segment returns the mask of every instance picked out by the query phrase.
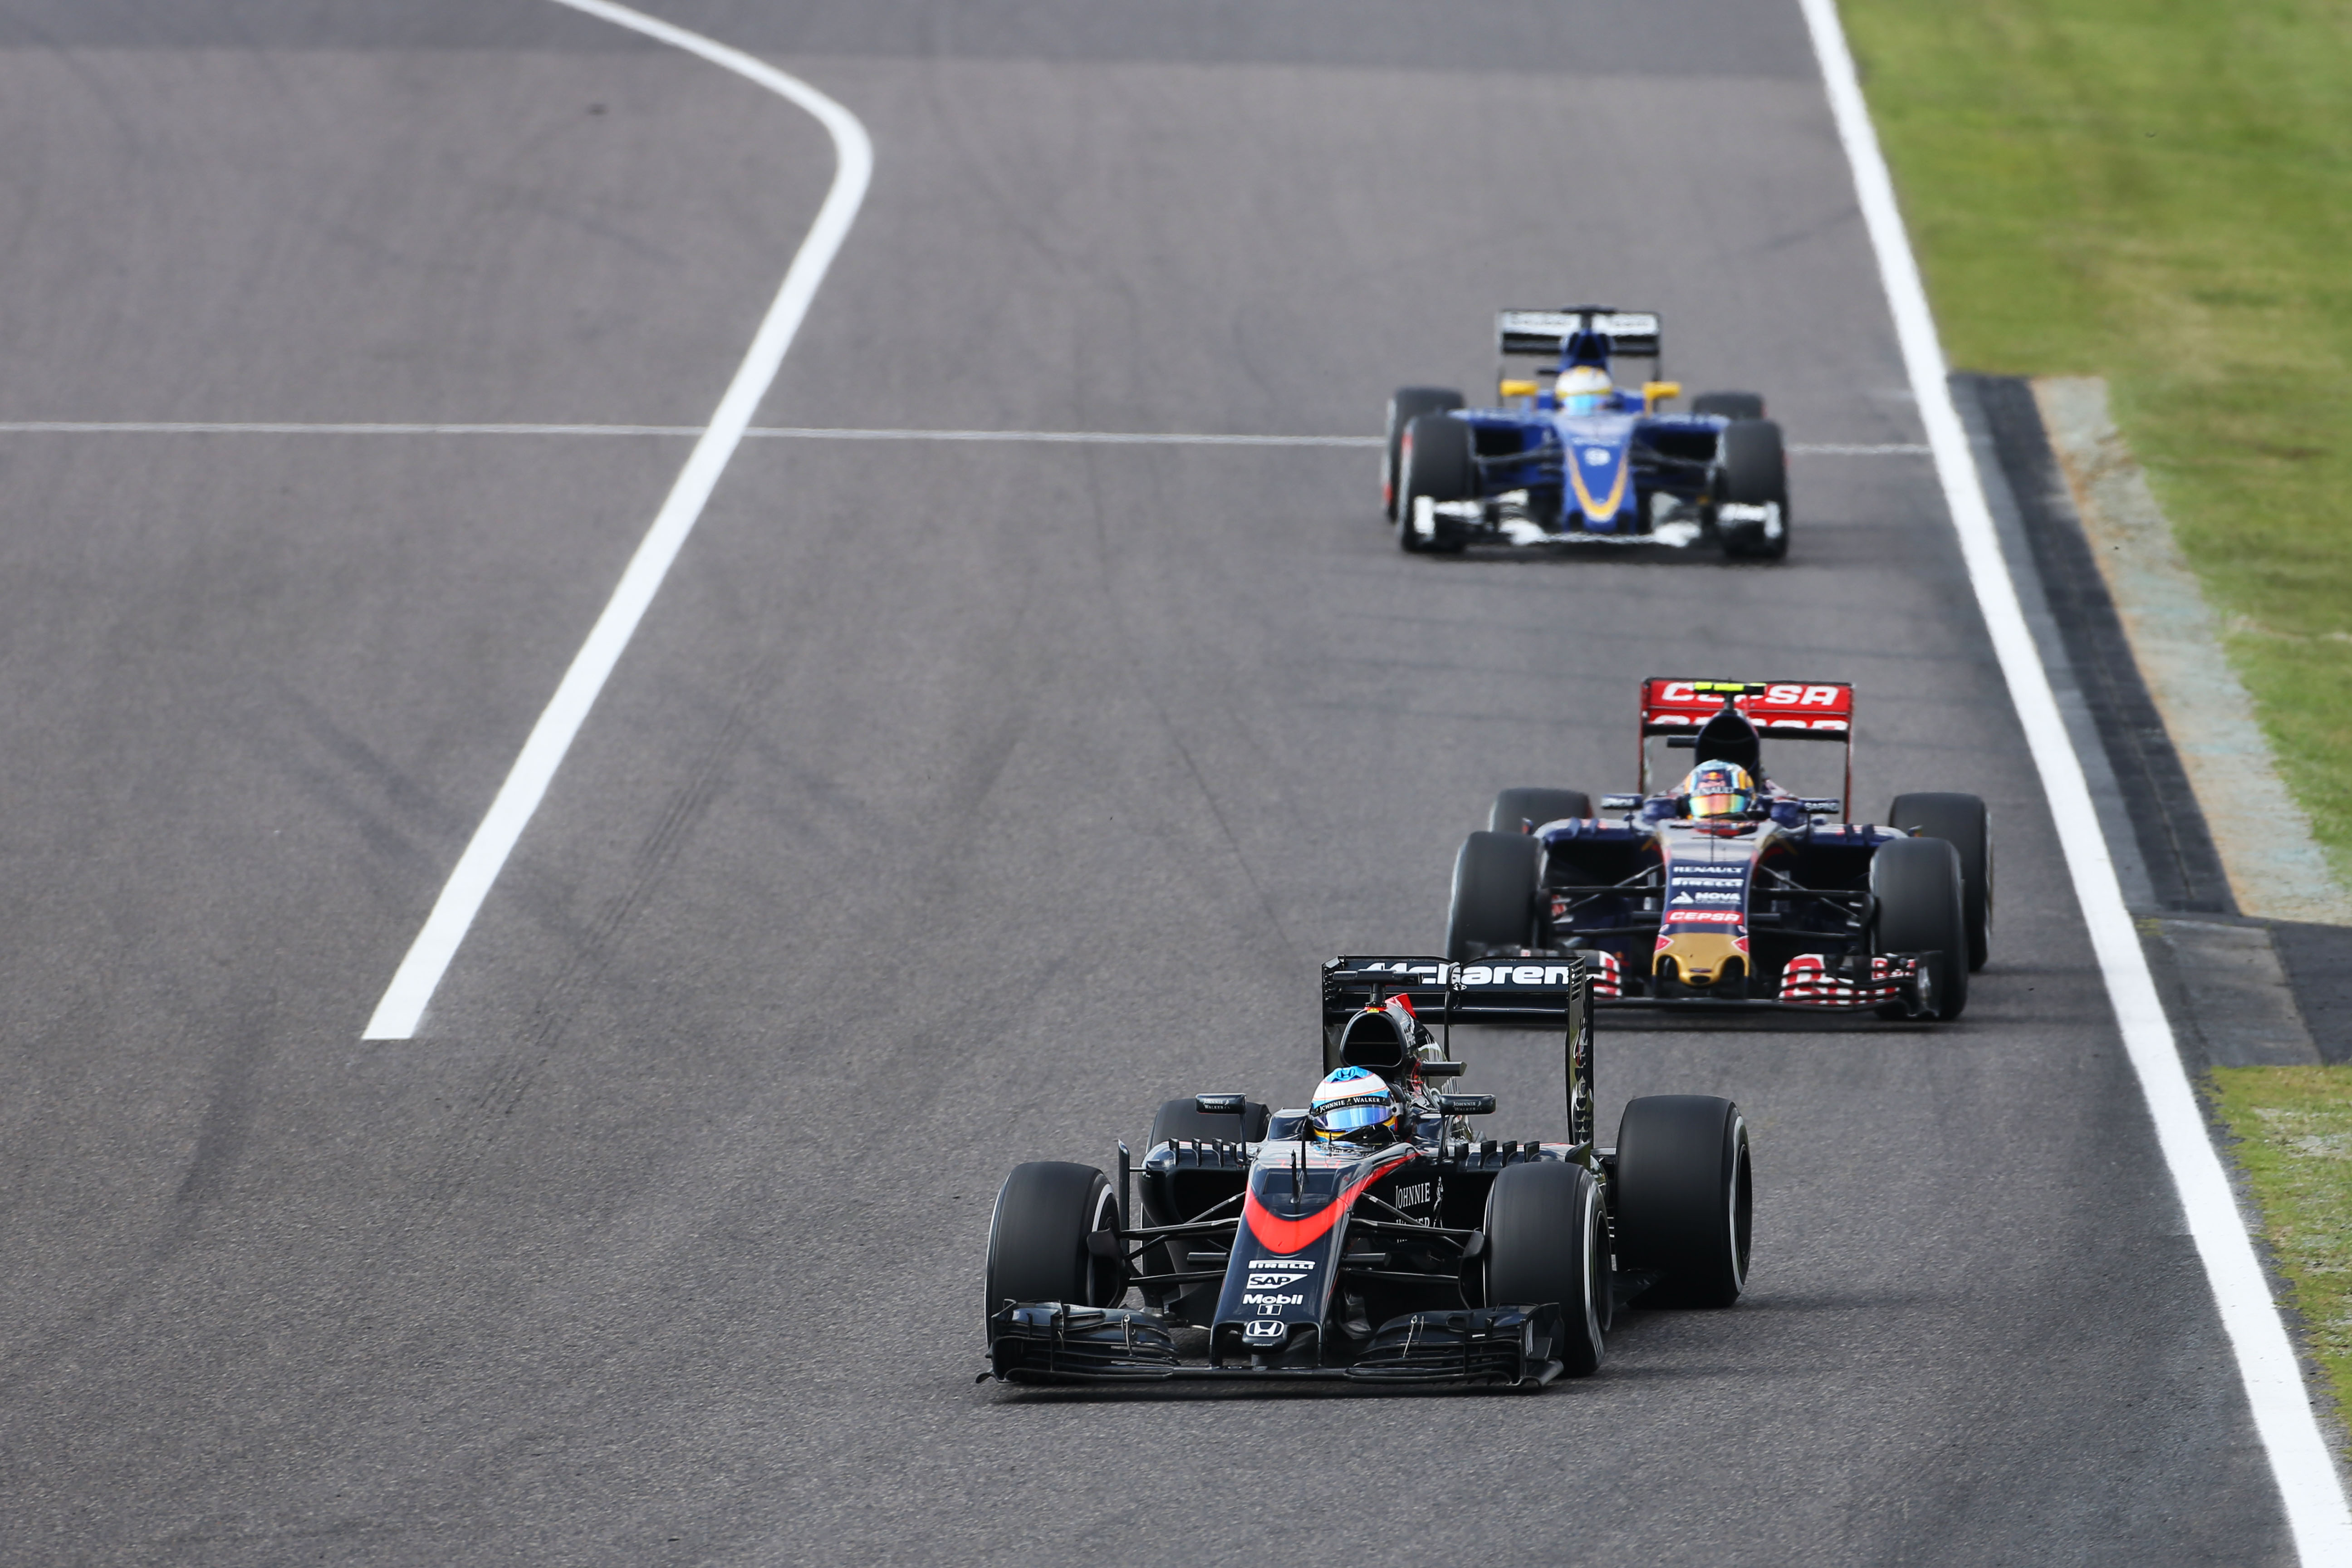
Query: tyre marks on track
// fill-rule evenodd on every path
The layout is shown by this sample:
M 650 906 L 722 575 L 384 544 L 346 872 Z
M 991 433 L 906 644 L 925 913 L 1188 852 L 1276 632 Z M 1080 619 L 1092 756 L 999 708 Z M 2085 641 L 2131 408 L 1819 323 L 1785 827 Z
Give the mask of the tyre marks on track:
M 731 767 L 751 733 L 749 709 L 772 679 L 773 660 L 756 665 L 739 696 L 627 861 L 625 883 L 569 941 L 569 956 L 531 1005 L 519 1041 L 467 1101 L 457 1123 L 424 1175 L 425 1186 L 436 1200 L 454 1198 L 465 1190 L 510 1120 L 523 1104 L 541 1072 L 563 1047 L 568 1031 L 591 996 L 611 980 L 611 963 L 632 922 L 643 912 L 719 796 Z

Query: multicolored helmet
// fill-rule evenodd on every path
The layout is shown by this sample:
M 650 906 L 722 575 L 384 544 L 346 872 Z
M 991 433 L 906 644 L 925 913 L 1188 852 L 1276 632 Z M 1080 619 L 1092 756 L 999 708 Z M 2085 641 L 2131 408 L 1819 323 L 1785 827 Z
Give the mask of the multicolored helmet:
M 1343 1067 L 1328 1075 L 1316 1089 L 1309 1103 L 1309 1123 L 1318 1140 L 1378 1145 L 1394 1140 L 1401 1116 L 1398 1101 L 1387 1080 L 1372 1071 L 1358 1067 Z
M 1555 383 L 1555 395 L 1561 408 L 1571 416 L 1606 412 L 1614 401 L 1612 384 L 1606 372 L 1594 365 L 1577 365 L 1560 374 Z
M 1757 792 L 1753 779 L 1744 768 L 1727 761 L 1712 761 L 1701 764 L 1689 774 L 1680 792 L 1688 798 L 1688 815 L 1694 818 L 1741 817 L 1750 815 L 1754 807 Z

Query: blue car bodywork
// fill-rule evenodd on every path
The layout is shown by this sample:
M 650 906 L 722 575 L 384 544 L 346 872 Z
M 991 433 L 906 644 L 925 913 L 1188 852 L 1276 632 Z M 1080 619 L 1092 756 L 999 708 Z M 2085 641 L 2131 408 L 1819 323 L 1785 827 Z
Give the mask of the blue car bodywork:
M 1712 411 L 1667 413 L 1660 405 L 1681 392 L 1677 384 L 1651 379 L 1638 391 L 1616 390 L 1565 406 L 1554 388 L 1562 374 L 1585 366 L 1606 374 L 1614 357 L 1659 357 L 1660 325 L 1655 314 L 1574 306 L 1560 310 L 1505 310 L 1497 318 L 1498 348 L 1505 358 L 1538 356 L 1554 362 L 1543 374 L 1522 380 L 1500 379 L 1497 407 L 1435 409 L 1394 432 L 1393 504 L 1402 546 L 1412 552 L 1450 552 L 1472 543 L 1535 546 L 1586 544 L 1720 545 L 1729 553 L 1776 557 L 1786 548 L 1786 487 L 1778 426 Z

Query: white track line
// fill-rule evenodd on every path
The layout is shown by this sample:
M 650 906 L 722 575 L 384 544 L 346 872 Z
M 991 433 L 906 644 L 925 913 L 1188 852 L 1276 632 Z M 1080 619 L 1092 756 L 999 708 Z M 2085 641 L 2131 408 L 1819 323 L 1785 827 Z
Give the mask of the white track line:
M 1131 446 L 1378 448 L 1383 445 L 1383 437 L 1353 436 L 1290 436 L 1208 433 L 1121 433 L 1118 432 L 801 427 L 764 427 L 750 433 L 760 438 L 841 439 L 869 441 L 980 442 Z
M 1950 391 L 1933 320 L 1832 0 L 1801 0 L 1939 476 L 1977 598 L 2043 786 L 2121 1032 L 2217 1303 L 2303 1564 L 2352 1563 L 2352 1516 L 2289 1340 L 2206 1127 L 2126 906 L 2082 769 L 2022 615 Z
M 704 427 L 652 425 L 186 422 L 0 421 L 0 435 L 82 434 L 89 435 L 248 435 L 601 437 L 701 437 Z M 830 439 L 868 441 L 975 442 L 1133 446 L 1364 448 L 1381 447 L 1382 437 L 1358 436 L 1290 436 L 1245 434 L 746 426 L 742 439 Z M 1926 444 L 1790 443 L 1790 454 L 1837 456 L 1924 455 L 1931 450 Z
M 707 433 L 704 426 L 582 424 L 506 424 L 0 421 L 0 435 L 77 434 L 80 435 L 322 436 L 483 436 L 583 437 L 699 437 Z M 1382 437 L 1357 436 L 1292 436 L 1212 433 L 1152 433 L 1076 431 L 745 426 L 741 439 L 834 439 L 861 441 L 984 442 L 1103 445 L 1378 448 Z
M 0 434 L 19 435 L 378 436 L 677 437 L 697 438 L 706 433 L 705 426 L 574 424 L 470 424 L 285 422 L 154 422 L 19 421 L 0 423 Z
M 541 715 L 365 1027 L 368 1039 L 412 1038 L 438 983 L 596 699 L 700 514 L 777 372 L 864 199 L 873 172 L 871 142 L 858 120 L 835 100 L 751 56 L 607 0 L 553 0 L 559 4 L 688 52 L 766 89 L 814 116 L 835 145 L 836 169 L 833 183 L 743 360 L 605 606 Z

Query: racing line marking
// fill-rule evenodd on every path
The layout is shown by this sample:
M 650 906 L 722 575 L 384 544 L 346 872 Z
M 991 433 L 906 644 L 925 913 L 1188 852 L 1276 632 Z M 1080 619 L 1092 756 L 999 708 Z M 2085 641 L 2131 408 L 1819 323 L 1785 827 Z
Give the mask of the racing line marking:
M 2045 793 L 2120 1030 L 2216 1301 L 2301 1560 L 2310 1568 L 2352 1562 L 2352 1515 L 2286 1333 L 2195 1098 L 2125 902 L 2083 772 L 2026 623 L 1950 392 L 1933 319 L 1832 0 L 1801 0 L 1943 489 L 1979 605 Z
M 862 205 L 872 174 L 873 148 L 864 127 L 848 110 L 804 82 L 738 50 L 607 0 L 552 0 L 559 4 L 686 51 L 764 88 L 809 113 L 826 129 L 837 154 L 835 178 L 741 363 L 604 609 L 534 727 L 363 1031 L 367 1039 L 410 1039 L 458 946 L 744 435 Z
M 0 421 L 0 435 L 80 434 L 90 435 L 244 435 L 630 437 L 699 437 L 707 433 L 703 426 L 572 424 L 240 423 L 170 422 Z M 748 426 L 740 434 L 742 439 L 816 439 L 1102 445 L 1371 448 L 1383 446 L 1383 437 L 1359 436 L 1294 436 L 1245 434 Z M 1789 443 L 1790 454 L 1836 456 L 1923 455 L 1931 449 L 1925 444 Z

